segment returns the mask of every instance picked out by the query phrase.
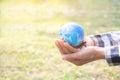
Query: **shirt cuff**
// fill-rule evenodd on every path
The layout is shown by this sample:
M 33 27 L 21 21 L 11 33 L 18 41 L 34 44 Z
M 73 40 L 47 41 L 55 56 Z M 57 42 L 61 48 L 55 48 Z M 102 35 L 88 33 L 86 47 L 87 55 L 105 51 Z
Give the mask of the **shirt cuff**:
M 113 47 L 108 47 L 104 48 L 105 56 L 106 60 L 110 67 L 111 66 L 115 66 L 120 65 L 120 46 L 111 46 Z

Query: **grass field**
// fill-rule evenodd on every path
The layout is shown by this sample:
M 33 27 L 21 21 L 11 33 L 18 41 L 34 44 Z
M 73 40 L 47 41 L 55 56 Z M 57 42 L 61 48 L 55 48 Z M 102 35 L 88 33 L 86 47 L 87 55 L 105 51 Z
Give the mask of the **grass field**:
M 105 60 L 101 60 L 92 62 L 82 66 L 76 66 L 68 62 L 62 60 L 60 55 L 54 43 L 55 39 L 59 38 L 58 37 L 58 32 L 62 24 L 66 23 L 67 22 L 76 22 L 80 24 L 84 27 L 85 31 L 85 35 L 97 34 L 110 31 L 116 31 L 120 30 L 120 1 L 118 0 L 0 0 L 0 80 L 120 80 L 120 70 L 119 66 L 111 67 L 109 67 Z

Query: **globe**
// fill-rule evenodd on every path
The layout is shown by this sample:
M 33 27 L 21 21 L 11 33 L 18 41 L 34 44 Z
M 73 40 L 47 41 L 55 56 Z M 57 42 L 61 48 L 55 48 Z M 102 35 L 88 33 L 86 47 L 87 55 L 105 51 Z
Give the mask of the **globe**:
M 72 46 L 75 47 L 79 46 L 83 41 L 84 35 L 84 30 L 81 25 L 77 24 L 79 23 L 69 22 L 71 23 L 67 23 L 63 25 L 59 32 L 59 37 Z

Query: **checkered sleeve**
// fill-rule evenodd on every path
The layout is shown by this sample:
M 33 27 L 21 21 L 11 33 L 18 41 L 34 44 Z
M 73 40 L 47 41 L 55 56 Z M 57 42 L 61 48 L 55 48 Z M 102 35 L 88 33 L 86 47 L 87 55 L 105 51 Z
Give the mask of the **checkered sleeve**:
M 111 66 L 113 66 L 120 65 L 120 46 L 113 46 L 109 47 L 106 47 L 104 48 L 105 56 L 106 59 L 108 64 Z
M 91 37 L 94 41 L 96 46 L 101 47 L 105 48 L 104 49 L 105 55 L 106 60 L 110 66 L 120 65 L 120 31 L 116 31 L 118 32 L 109 32 L 96 35 L 92 35 Z

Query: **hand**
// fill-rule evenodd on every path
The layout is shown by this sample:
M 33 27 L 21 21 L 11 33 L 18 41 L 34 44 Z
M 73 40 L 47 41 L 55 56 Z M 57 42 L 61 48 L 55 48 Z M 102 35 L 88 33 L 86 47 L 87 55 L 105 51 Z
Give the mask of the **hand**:
M 95 46 L 95 43 L 93 39 L 89 37 L 85 37 L 80 45 L 79 45 L 74 48 L 82 48 L 83 46 L 87 47 L 85 46 Z
M 78 66 L 85 64 L 89 62 L 94 61 L 100 59 L 105 59 L 104 51 L 103 48 L 97 47 L 96 46 L 92 46 L 84 47 L 80 49 L 73 48 L 73 47 L 66 43 L 62 40 L 56 40 L 56 42 L 55 42 L 57 47 L 58 47 L 59 50 L 61 54 L 63 59 L 68 61 Z
M 61 54 L 73 53 L 78 51 L 79 49 L 78 48 L 74 48 L 67 43 L 63 41 L 65 40 L 63 40 L 59 39 L 55 41 L 55 43 L 59 50 Z M 89 37 L 85 37 L 84 40 L 86 42 L 86 46 L 94 46 L 94 41 Z M 68 50 L 67 47 L 71 48 Z
M 86 40 L 86 46 L 95 46 L 95 41 L 94 43 L 93 39 L 88 36 L 87 35 L 84 39 L 85 42 Z
M 62 54 L 62 57 L 63 59 L 68 61 L 78 66 L 80 66 L 87 63 L 97 60 L 101 59 L 105 59 L 104 52 L 103 48 L 99 48 L 94 46 L 89 46 L 91 47 L 85 47 L 79 50 L 79 51 L 72 54 Z
M 69 54 L 74 53 L 79 51 L 79 49 L 78 48 L 74 48 L 67 43 L 60 39 L 59 39 L 55 41 L 55 43 L 61 54 Z

